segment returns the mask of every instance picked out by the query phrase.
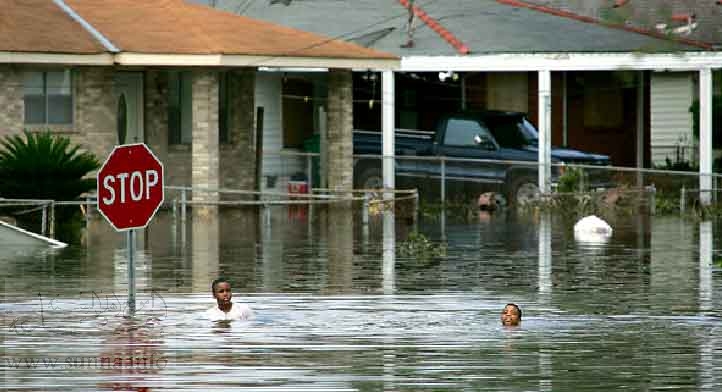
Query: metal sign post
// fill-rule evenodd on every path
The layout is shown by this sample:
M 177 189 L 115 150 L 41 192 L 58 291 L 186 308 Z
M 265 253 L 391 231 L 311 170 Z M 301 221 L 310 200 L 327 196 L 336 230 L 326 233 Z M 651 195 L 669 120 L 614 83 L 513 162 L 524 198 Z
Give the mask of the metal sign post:
M 135 274 L 135 229 L 131 229 L 127 231 L 126 241 L 127 239 L 128 281 L 128 312 L 131 316 L 135 314 L 136 306 L 136 297 Z
M 115 147 L 99 171 L 97 180 L 98 198 L 98 210 L 116 230 L 126 232 L 126 241 L 128 277 L 128 315 L 132 317 L 136 310 L 135 263 L 136 229 L 146 227 L 164 200 L 164 184 L 163 165 L 145 144 L 138 143 Z

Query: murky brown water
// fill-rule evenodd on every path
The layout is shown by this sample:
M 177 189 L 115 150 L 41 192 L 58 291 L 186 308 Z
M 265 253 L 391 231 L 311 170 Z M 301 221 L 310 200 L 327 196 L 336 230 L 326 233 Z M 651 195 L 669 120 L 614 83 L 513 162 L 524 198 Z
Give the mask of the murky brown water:
M 124 238 L 100 220 L 91 223 L 83 245 L 52 254 L 6 255 L 0 262 L 3 281 L 2 318 L 3 382 L 0 389 L 38 391 L 133 390 L 307 390 L 516 390 L 569 391 L 592 390 L 722 390 L 721 269 L 713 265 L 718 256 L 720 226 L 715 222 L 696 222 L 674 218 L 623 217 L 613 221 L 615 235 L 608 244 L 584 245 L 574 242 L 570 223 L 538 217 L 495 216 L 473 224 L 421 222 L 420 231 L 435 240 L 449 243 L 446 257 L 404 258 L 394 251 L 410 230 L 406 223 L 376 217 L 366 231 L 348 211 L 312 212 L 277 208 L 268 216 L 251 211 L 226 211 L 182 225 L 167 213 L 160 213 L 140 240 L 137 268 L 138 310 L 136 320 L 124 320 L 126 273 Z M 252 321 L 217 327 L 202 319 L 201 312 L 213 305 L 208 283 L 220 273 L 232 279 L 236 301 L 249 303 L 258 316 Z M 500 328 L 499 313 L 506 302 L 518 302 L 525 311 L 521 329 Z

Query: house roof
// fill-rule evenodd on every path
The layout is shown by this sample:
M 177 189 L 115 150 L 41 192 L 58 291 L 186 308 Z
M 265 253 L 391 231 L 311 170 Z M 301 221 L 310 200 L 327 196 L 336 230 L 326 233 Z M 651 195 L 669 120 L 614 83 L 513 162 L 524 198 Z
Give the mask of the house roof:
M 47 0 L 0 0 L 0 51 L 19 52 L 69 53 L 78 54 L 93 54 L 105 52 L 104 46 L 96 40 L 78 23 L 51 1 Z
M 186 3 L 180 0 L 64 0 L 81 16 L 123 51 L 146 53 L 262 55 L 277 56 L 325 57 L 344 58 L 382 58 L 393 59 L 393 55 L 346 42 L 292 28 L 229 13 L 203 6 Z
M 596 18 L 607 21 L 626 24 L 650 30 L 662 31 L 678 37 L 697 40 L 717 46 L 722 46 L 722 3 L 715 0 L 632 0 L 612 2 L 608 0 L 526 0 L 528 2 Z M 687 15 L 693 16 L 691 23 L 684 20 L 674 20 L 676 15 L 682 16 Z
M 56 53 L 83 54 L 114 52 L 135 54 L 265 56 L 277 57 L 397 60 L 392 54 L 288 27 L 237 15 L 208 7 L 175 0 L 0 0 L 0 52 Z
M 655 52 L 700 51 L 701 47 L 630 31 L 558 16 L 525 7 L 516 7 L 493 0 L 456 0 L 452 1 L 416 0 L 415 4 L 419 6 L 470 49 L 470 54 L 589 52 Z M 352 1 L 326 0 L 255 1 L 241 0 L 216 0 L 216 6 L 223 9 L 280 24 L 361 43 L 372 48 L 390 52 L 400 56 L 445 56 L 460 55 L 455 47 L 440 34 L 418 20 L 412 47 L 401 47 L 407 40 L 407 27 L 408 13 L 399 0 L 356 0 Z M 353 12 L 347 12 L 352 3 Z

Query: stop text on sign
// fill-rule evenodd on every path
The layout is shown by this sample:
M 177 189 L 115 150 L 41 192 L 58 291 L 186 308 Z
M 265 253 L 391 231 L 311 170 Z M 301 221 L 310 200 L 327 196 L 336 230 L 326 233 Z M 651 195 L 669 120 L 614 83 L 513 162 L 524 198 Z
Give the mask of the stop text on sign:
M 119 203 L 124 204 L 128 199 L 127 195 L 133 201 L 150 200 L 151 196 L 151 189 L 159 184 L 159 174 L 157 170 L 145 170 L 144 172 L 138 171 L 119 173 L 113 176 L 111 175 L 104 177 L 102 181 L 104 189 L 108 192 L 108 196 L 102 198 L 102 202 L 106 205 L 113 205 L 116 201 L 115 185 L 119 183 L 119 188 L 118 195 Z
M 142 143 L 117 146 L 113 149 L 98 173 L 97 180 L 97 187 L 98 195 L 97 202 L 98 210 L 116 230 L 120 231 L 138 228 L 146 227 L 164 200 L 164 173 L 162 164 L 148 146 Z

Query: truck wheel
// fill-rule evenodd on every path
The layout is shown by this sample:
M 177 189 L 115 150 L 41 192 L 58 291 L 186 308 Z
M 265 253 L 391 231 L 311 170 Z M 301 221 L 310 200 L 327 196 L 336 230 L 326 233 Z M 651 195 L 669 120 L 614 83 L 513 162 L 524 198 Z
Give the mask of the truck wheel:
M 381 169 L 373 167 L 369 167 L 361 171 L 361 172 L 357 179 L 357 189 L 379 189 L 383 188 L 383 179 Z
M 510 187 L 510 191 L 508 193 L 508 201 L 510 205 L 518 206 L 522 206 L 532 201 L 536 200 L 539 196 L 540 191 L 537 182 L 531 177 L 519 177 L 513 181 Z

